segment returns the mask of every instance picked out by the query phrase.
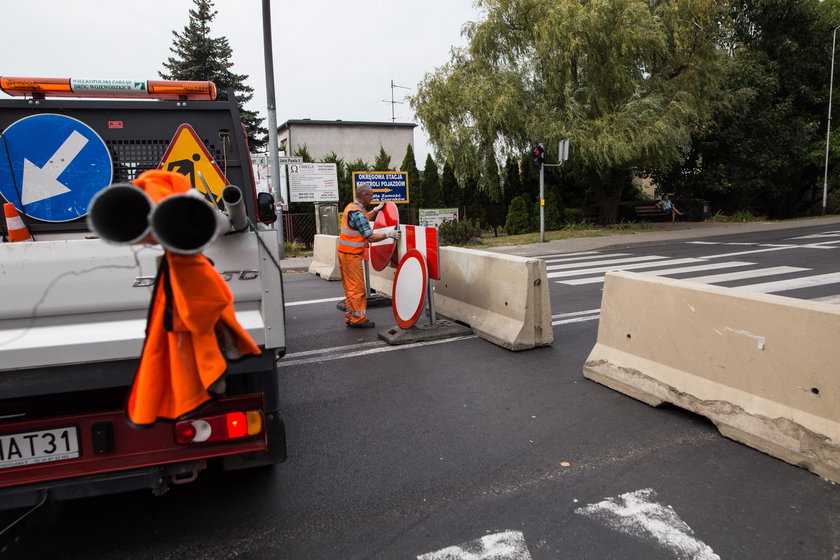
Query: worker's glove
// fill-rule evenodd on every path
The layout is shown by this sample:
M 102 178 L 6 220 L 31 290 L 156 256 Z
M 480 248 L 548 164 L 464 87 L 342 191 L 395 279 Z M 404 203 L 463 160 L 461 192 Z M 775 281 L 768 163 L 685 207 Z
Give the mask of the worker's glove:
M 381 211 L 384 207 L 385 203 L 383 202 L 382 202 L 374 208 L 374 211 L 377 212 Z
M 401 235 L 401 231 L 398 229 L 393 229 L 395 230 L 390 230 L 385 233 L 386 237 L 392 239 L 399 240 Z

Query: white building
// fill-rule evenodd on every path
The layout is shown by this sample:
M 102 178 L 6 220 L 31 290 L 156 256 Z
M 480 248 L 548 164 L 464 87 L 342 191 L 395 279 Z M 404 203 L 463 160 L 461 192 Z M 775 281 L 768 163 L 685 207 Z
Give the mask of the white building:
M 409 144 L 414 145 L 414 129 L 417 125 L 413 123 L 398 123 L 303 119 L 286 121 L 278 127 L 278 142 L 281 150 L 285 149 L 286 155 L 294 155 L 304 144 L 315 161 L 322 161 L 325 156 L 333 152 L 347 163 L 361 159 L 369 164 L 373 164 L 382 147 L 391 158 L 391 168 L 397 168 L 401 164 Z

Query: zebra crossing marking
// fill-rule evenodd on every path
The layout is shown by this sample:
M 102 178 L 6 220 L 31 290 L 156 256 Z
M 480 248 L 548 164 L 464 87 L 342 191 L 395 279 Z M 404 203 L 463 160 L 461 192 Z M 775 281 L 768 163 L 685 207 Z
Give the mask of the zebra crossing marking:
M 710 284 L 748 279 L 807 271 L 813 269 L 799 267 L 783 266 L 776 266 L 778 267 L 763 268 L 737 272 L 725 273 L 714 275 L 686 278 L 684 280 L 701 283 Z
M 546 266 L 547 271 L 554 271 L 568 269 L 581 266 L 581 264 L 592 267 L 594 266 L 622 264 L 626 263 L 641 262 L 667 259 L 667 257 L 654 255 L 649 256 L 640 256 L 629 258 L 607 259 L 591 262 L 582 263 L 578 262 Z
M 810 287 L 836 283 L 840 283 L 840 273 L 828 273 L 819 275 L 804 277 L 795 279 L 774 281 L 762 283 L 733 287 L 735 289 L 757 293 L 775 293 Z
M 588 252 L 584 254 L 572 254 L 550 259 L 554 263 L 546 276 L 559 284 L 575 286 L 604 283 L 604 273 L 615 270 L 637 270 L 652 276 L 667 276 L 750 266 L 755 262 L 735 260 L 720 262 L 723 258 L 792 248 L 802 246 L 773 246 L 700 257 L 670 258 L 657 255 L 646 255 L 628 258 L 626 253 L 610 254 Z M 679 279 L 704 284 L 715 284 L 801 273 L 812 270 L 806 267 L 776 266 L 685 277 Z M 734 289 L 759 293 L 773 293 L 840 283 L 840 273 L 823 274 L 733 286 Z M 562 324 L 592 319 L 586 318 L 565 318 L 552 324 Z M 836 297 L 830 296 L 822 301 L 836 302 Z M 707 242 L 691 242 L 699 244 L 711 244 Z
M 746 261 L 731 261 L 719 263 L 711 263 L 692 266 L 672 268 L 645 272 L 645 274 L 659 276 L 663 276 L 671 274 L 677 274 L 719 269 L 753 265 L 754 263 Z M 562 280 L 556 282 L 568 285 L 581 285 L 599 283 L 604 283 L 604 275 L 579 279 Z

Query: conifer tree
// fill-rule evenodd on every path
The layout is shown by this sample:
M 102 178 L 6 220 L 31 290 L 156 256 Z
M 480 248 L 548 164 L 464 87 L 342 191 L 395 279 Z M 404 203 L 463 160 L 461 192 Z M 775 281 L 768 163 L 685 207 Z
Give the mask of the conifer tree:
M 373 171 L 391 171 L 392 169 L 390 166 L 391 157 L 384 149 L 384 147 L 380 146 L 380 151 L 375 160 L 373 166 Z
M 244 109 L 244 105 L 253 98 L 253 88 L 245 84 L 249 76 L 233 73 L 232 50 L 228 41 L 225 37 L 214 38 L 210 36 L 210 25 L 217 13 L 212 0 L 194 0 L 195 8 L 189 11 L 189 21 L 180 34 L 173 29 L 174 40 L 170 50 L 173 54 L 163 64 L 165 71 L 159 72 L 160 77 L 167 80 L 181 80 L 212 81 L 216 86 L 218 99 L 227 99 L 229 88 L 234 89 L 242 121 L 247 131 L 249 146 L 252 150 L 265 146 L 267 130 L 261 126 L 262 121 L 257 112 Z
M 453 166 L 446 160 L 443 167 L 443 174 L 441 180 L 445 207 L 462 207 L 462 190 L 455 176 Z
M 419 171 L 416 165 L 416 161 L 413 146 L 408 144 L 405 156 L 399 170 L 408 173 L 408 182 L 409 198 L 411 206 L 418 208 L 422 207 L 424 199 L 421 182 L 419 178 Z
M 423 189 L 425 206 L 428 208 L 442 208 L 444 203 L 442 189 L 437 167 L 431 155 L 427 153 L 427 157 L 424 168 Z

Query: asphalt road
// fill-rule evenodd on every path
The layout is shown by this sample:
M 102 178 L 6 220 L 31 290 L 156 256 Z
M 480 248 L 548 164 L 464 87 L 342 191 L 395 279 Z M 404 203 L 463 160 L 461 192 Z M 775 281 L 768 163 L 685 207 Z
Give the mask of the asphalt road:
M 52 525 L 27 539 L 7 556 L 25 559 L 388 559 L 497 558 L 501 559 L 840 558 L 840 486 L 724 437 L 706 419 L 667 405 L 656 409 L 585 379 L 580 370 L 596 339 L 603 269 L 622 268 L 680 278 L 706 278 L 716 284 L 833 303 L 840 303 L 840 225 L 794 229 L 773 230 L 702 239 L 677 234 L 611 248 L 546 246 L 554 330 L 554 345 L 515 354 L 475 337 L 407 347 L 390 347 L 377 339 L 376 330 L 347 330 L 335 305 L 342 288 L 305 273 L 285 275 L 288 355 L 279 362 L 290 457 L 283 465 L 254 472 L 209 473 L 158 498 L 144 492 L 67 503 Z M 395 324 L 389 308 L 372 309 L 371 316 L 382 328 Z

